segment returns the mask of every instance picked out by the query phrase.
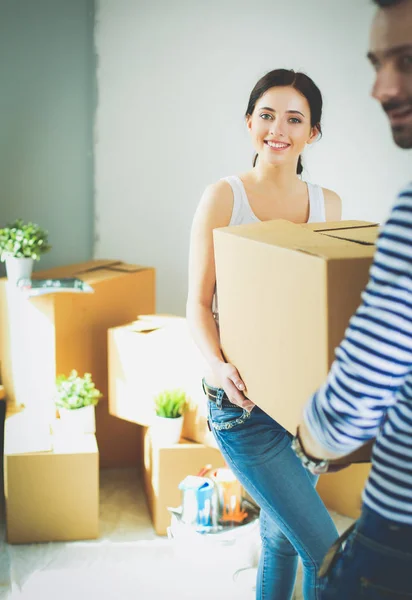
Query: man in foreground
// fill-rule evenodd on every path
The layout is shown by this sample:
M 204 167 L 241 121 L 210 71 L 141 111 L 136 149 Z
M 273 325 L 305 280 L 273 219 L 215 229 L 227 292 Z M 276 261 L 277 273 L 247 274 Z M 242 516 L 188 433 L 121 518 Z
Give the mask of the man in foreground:
M 401 192 L 381 233 L 362 304 L 351 321 L 344 340 L 339 347 L 327 381 L 311 399 L 305 409 L 303 420 L 294 442 L 295 451 L 312 472 L 327 470 L 327 461 L 350 453 L 366 442 L 376 437 L 372 458 L 372 470 L 364 491 L 362 513 L 344 548 L 342 539 L 327 558 L 322 572 L 324 585 L 322 600 L 344 600 L 362 598 L 372 600 L 396 598 L 400 600 L 412 599 L 412 183 Z M 404 149 L 412 149 L 412 0 L 375 0 L 378 9 L 371 28 L 369 59 L 377 74 L 372 94 L 381 104 L 389 119 L 395 144 Z

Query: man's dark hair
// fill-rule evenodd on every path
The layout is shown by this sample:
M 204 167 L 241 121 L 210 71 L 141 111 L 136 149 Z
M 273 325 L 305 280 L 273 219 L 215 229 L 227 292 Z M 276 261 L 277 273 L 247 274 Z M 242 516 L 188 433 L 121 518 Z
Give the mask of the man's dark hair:
M 376 4 L 378 7 L 383 8 L 394 6 L 401 3 L 402 2 L 406 0 L 373 0 L 374 4 Z

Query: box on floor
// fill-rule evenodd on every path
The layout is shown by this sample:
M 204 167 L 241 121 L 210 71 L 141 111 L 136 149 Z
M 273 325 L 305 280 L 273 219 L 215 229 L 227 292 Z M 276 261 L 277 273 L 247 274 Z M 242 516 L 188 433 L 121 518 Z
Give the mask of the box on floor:
M 359 306 L 362 292 L 368 280 L 379 227 L 375 224 L 356 221 L 299 225 L 284 221 L 272 221 L 255 224 L 214 230 L 214 236 L 221 343 L 226 359 L 236 366 L 247 387 L 247 395 L 258 405 L 293 434 L 301 418 L 302 410 L 309 397 L 325 380 L 334 359 L 335 350 L 343 338 L 349 320 Z M 331 475 L 326 475 L 319 484 L 319 491 L 329 506 L 351 516 L 356 513 L 362 488 L 369 471 L 369 465 L 358 465 Z
M 13 544 L 91 539 L 97 538 L 99 534 L 99 465 L 98 450 L 95 436 L 91 434 L 80 435 L 73 438 L 58 433 L 51 435 L 50 430 L 44 422 L 36 424 L 35 412 L 28 411 L 9 412 L 6 420 L 4 458 L 4 484 L 6 507 L 6 521 L 7 541 Z
M 0 460 L 3 461 L 4 443 L 4 426 L 5 422 L 6 404 L 6 400 L 5 395 L 4 386 L 0 385 Z M 1 467 L 0 470 L 1 473 Z
M 107 328 L 131 322 L 140 313 L 153 313 L 155 309 L 155 270 L 150 268 L 126 264 L 119 261 L 96 260 L 79 264 L 55 268 L 33 274 L 33 278 L 50 278 L 77 277 L 91 285 L 95 293 L 55 293 L 29 298 L 5 279 L 0 279 L 0 354 L 2 378 L 10 404 L 34 406 L 50 415 L 53 411 L 53 397 L 55 377 L 60 374 L 67 374 L 74 368 L 81 374 L 91 372 L 97 388 L 101 390 L 104 396 L 96 409 L 96 433 L 99 446 L 101 466 L 106 467 L 132 466 L 136 463 L 138 453 L 139 433 L 135 425 L 112 417 L 108 412 L 107 391 Z
M 214 468 L 224 467 L 225 462 L 219 450 L 200 444 L 187 441 L 182 439 L 180 443 L 169 447 L 161 447 L 152 443 L 150 431 L 146 431 L 144 442 L 144 477 L 146 496 L 155 531 L 159 535 L 165 535 L 172 519 L 167 507 L 177 507 L 181 505 L 181 492 L 178 488 L 179 483 L 188 475 L 196 475 L 204 466 L 209 464 Z
M 190 334 L 186 319 L 174 316 L 142 315 L 138 320 L 123 327 L 111 328 L 108 333 L 109 401 L 109 409 L 111 414 L 123 419 L 146 426 L 151 424 L 154 414 L 154 396 L 167 389 L 182 388 L 186 393 L 189 400 L 189 407 L 184 417 L 183 437 L 197 442 L 215 446 L 214 439 L 207 426 L 207 404 L 202 388 L 201 382 L 205 369 L 205 363 Z

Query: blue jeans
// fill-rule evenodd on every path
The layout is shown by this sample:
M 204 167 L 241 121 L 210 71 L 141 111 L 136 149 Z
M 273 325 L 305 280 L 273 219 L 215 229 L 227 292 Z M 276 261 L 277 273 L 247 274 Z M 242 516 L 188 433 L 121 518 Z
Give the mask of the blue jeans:
M 362 514 L 353 533 L 349 537 L 344 548 L 337 553 L 329 571 L 324 578 L 320 580 L 322 589 L 321 600 L 346 600 L 350 599 L 369 600 L 405 600 L 412 599 L 412 526 L 404 525 L 385 519 L 364 504 Z
M 307 471 L 291 449 L 291 435 L 280 425 L 256 406 L 250 414 L 240 408 L 222 408 L 214 402 L 209 401 L 209 422 L 224 458 L 243 486 L 261 508 L 260 524 L 261 528 L 262 550 L 258 571 L 257 586 L 257 600 L 288 600 L 292 598 L 299 556 L 302 560 L 304 573 L 303 584 L 305 600 L 316 600 L 320 599 L 317 576 L 318 570 L 327 551 L 338 536 L 335 526 L 315 489 L 317 478 Z

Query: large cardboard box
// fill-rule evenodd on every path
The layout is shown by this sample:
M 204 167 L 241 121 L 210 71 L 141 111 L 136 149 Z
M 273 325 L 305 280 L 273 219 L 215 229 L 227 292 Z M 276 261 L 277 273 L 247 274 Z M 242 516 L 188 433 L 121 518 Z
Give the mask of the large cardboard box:
M 67 374 L 74 368 L 81 374 L 91 372 L 97 387 L 104 395 L 96 409 L 96 432 L 102 467 L 134 466 L 137 460 L 139 435 L 138 428 L 132 424 L 115 418 L 109 415 L 107 397 L 107 328 L 131 322 L 139 313 L 155 313 L 155 272 L 153 268 L 126 264 L 119 261 L 95 260 L 84 263 L 56 268 L 34 274 L 32 278 L 47 278 L 78 277 L 91 285 L 95 293 L 55 293 L 29 298 L 5 279 L 0 279 L 0 354 L 2 381 L 10 404 L 34 406 L 48 415 L 53 411 L 53 399 L 55 376 L 61 374 Z
M 349 467 L 336 473 L 326 474 L 320 477 L 317 486 L 317 490 L 323 501 L 328 508 L 340 514 L 356 519 L 360 517 L 362 502 L 362 493 L 371 468 L 371 464 L 354 464 Z
M 262 223 L 218 229 L 214 233 L 220 331 L 222 347 L 227 360 L 236 366 L 247 387 L 247 396 L 293 434 L 301 418 L 303 407 L 313 392 L 324 382 L 334 358 L 335 349 L 342 339 L 350 318 L 359 306 L 361 293 L 367 283 L 378 228 L 375 224 L 356 221 L 305 225 L 299 225 L 284 221 L 272 221 Z
M 109 409 L 111 414 L 123 419 L 146 426 L 150 425 L 155 414 L 154 407 L 154 396 L 167 389 L 182 388 L 186 393 L 190 403 L 184 419 L 183 437 L 201 443 L 216 444 L 207 424 L 207 403 L 202 388 L 201 381 L 205 371 L 205 363 L 190 334 L 186 319 L 174 316 L 142 315 L 138 320 L 123 327 L 111 328 L 108 333 L 109 399 Z
M 12 544 L 89 539 L 97 538 L 99 533 L 99 469 L 98 450 L 95 436 L 91 434 L 81 435 L 74 438 L 57 434 L 49 437 L 45 431 L 42 438 L 39 432 L 30 437 L 23 434 L 29 427 L 24 411 L 7 416 L 5 436 L 4 465 L 4 481 L 6 513 L 7 541 Z M 41 448 L 42 441 L 46 450 L 33 452 L 33 448 Z
M 225 462 L 219 450 L 200 444 L 192 443 L 186 440 L 182 439 L 180 443 L 169 447 L 161 447 L 153 444 L 149 430 L 146 430 L 144 442 L 144 479 L 147 502 L 155 530 L 158 535 L 166 535 L 171 519 L 168 507 L 177 507 L 181 505 L 181 492 L 178 488 L 179 483 L 188 475 L 196 475 L 205 466 L 210 464 L 213 469 L 225 466 Z

